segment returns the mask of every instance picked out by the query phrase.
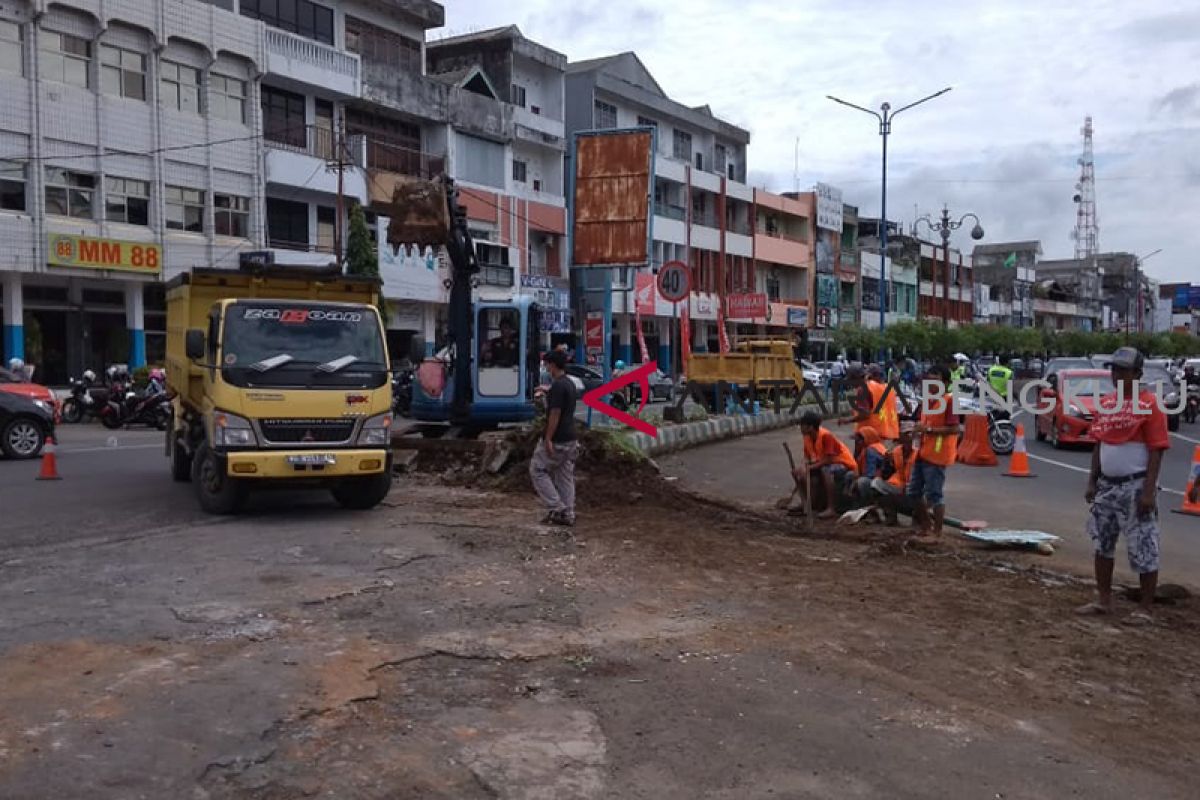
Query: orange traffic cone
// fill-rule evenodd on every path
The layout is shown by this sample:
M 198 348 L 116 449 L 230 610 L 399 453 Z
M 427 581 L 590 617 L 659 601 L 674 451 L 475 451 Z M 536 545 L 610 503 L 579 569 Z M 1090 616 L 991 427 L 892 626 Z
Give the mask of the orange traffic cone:
M 1017 423 L 1016 428 L 1016 436 L 1014 450 L 1011 456 L 1009 470 L 1003 474 L 1008 477 L 1025 478 L 1037 477 L 1030 471 L 1023 424 Z
M 957 461 L 964 464 L 980 466 L 994 466 L 998 464 L 998 460 L 990 444 L 987 420 L 986 416 L 979 414 L 969 414 L 967 418 L 966 428 L 963 439 L 958 446 Z
M 1195 502 L 1191 499 L 1194 488 L 1200 481 L 1200 444 L 1194 450 L 1191 474 L 1184 495 L 1183 503 L 1181 509 L 1171 509 L 1175 513 L 1194 516 L 1200 516 L 1200 497 Z
M 36 479 L 39 480 L 61 480 L 61 476 L 57 473 L 56 454 L 56 446 L 53 436 L 46 439 L 43 449 L 43 455 L 40 472 Z

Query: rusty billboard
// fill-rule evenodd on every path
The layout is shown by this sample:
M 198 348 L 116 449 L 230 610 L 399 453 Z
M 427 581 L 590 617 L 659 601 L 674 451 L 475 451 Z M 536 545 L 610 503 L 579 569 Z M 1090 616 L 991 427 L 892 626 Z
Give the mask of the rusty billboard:
M 654 132 L 650 128 L 585 133 L 576 137 L 573 182 L 574 204 L 572 264 L 578 266 L 644 265 L 648 262 L 650 254 L 651 214 L 650 199 L 652 195 Z

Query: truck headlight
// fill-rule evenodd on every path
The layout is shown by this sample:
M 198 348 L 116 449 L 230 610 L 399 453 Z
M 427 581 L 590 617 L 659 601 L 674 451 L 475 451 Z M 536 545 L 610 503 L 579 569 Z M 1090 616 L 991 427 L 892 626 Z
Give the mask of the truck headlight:
M 389 412 L 366 419 L 363 424 L 357 439 L 357 444 L 369 446 L 387 446 L 390 442 L 390 433 L 392 422 L 392 414 Z
M 247 419 L 220 410 L 214 412 L 213 419 L 213 443 L 215 447 L 246 446 L 255 446 L 257 442 L 251 423 Z

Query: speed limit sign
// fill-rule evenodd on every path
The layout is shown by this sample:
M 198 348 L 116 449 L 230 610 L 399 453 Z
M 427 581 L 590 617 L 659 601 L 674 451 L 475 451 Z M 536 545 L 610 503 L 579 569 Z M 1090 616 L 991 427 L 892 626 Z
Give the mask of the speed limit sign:
M 663 265 L 659 270 L 657 283 L 659 292 L 663 299 L 669 302 L 676 303 L 686 300 L 691 291 L 691 275 L 688 267 L 683 261 L 672 261 Z

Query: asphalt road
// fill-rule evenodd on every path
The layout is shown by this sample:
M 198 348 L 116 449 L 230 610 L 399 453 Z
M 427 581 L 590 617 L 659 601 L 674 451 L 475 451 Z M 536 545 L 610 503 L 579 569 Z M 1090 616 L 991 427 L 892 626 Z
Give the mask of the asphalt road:
M 948 513 L 961 519 L 985 519 L 991 528 L 1042 530 L 1063 537 L 1052 562 L 1083 572 L 1090 572 L 1092 552 L 1085 530 L 1087 507 L 1083 498 L 1091 455 L 1089 447 L 1058 450 L 1033 438 L 1031 421 L 1027 415 L 1017 420 L 1025 425 L 1033 479 L 1011 479 L 1000 474 L 1007 468 L 1007 458 L 1002 458 L 1000 468 L 955 466 L 947 476 Z M 678 453 L 659 461 L 666 473 L 677 476 L 685 485 L 740 502 L 768 507 L 791 491 L 792 484 L 781 442 L 799 440 L 799 431 L 794 429 L 719 443 Z M 1164 460 L 1160 498 L 1163 580 L 1200 587 L 1200 517 L 1185 516 L 1169 512 L 1181 506 L 1194 448 L 1200 441 L 1200 425 L 1184 425 L 1179 433 L 1171 435 L 1172 445 Z M 1126 580 L 1131 578 L 1120 544 L 1118 548 L 1118 571 Z M 847 439 L 850 428 L 833 428 Z
M 145 428 L 111 431 L 94 424 L 59 425 L 57 459 L 61 481 L 36 481 L 41 461 L 0 461 L 0 550 L 67 543 L 87 539 L 116 539 L 166 527 L 206 522 L 214 519 L 199 508 L 190 485 L 172 481 L 164 451 L 164 433 Z M 282 509 L 331 509 L 336 506 L 327 492 L 285 492 L 253 493 L 245 510 L 250 516 Z

